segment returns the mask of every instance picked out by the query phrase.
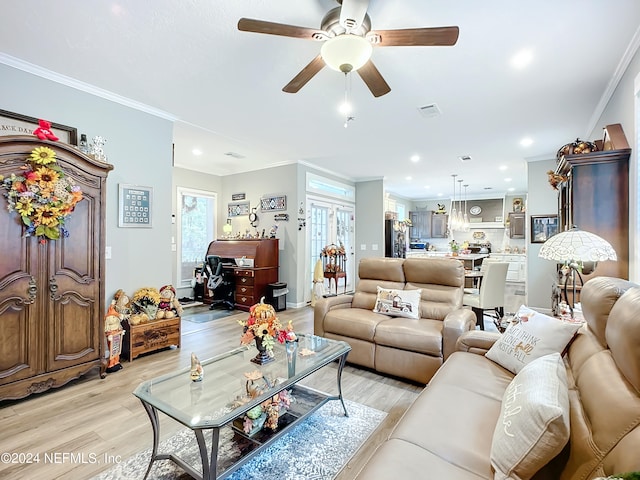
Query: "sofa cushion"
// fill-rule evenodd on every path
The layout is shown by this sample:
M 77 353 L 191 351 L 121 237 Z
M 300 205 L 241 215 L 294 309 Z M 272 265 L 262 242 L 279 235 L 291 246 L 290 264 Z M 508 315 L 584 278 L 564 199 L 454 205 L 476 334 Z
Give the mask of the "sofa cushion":
M 388 320 L 388 316 L 375 313 L 369 310 L 353 308 L 329 310 L 324 319 L 324 331 L 346 337 L 356 338 L 373 342 L 376 329 L 376 327 L 381 321 Z
M 421 293 L 421 289 L 413 290 L 393 289 L 383 288 L 378 285 L 376 301 L 373 312 L 396 317 L 419 318 L 419 308 Z
M 552 353 L 538 358 L 525 365 L 508 386 L 504 394 L 500 415 L 494 431 L 491 449 L 491 463 L 495 470 L 495 480 L 508 479 L 527 480 L 559 454 L 569 439 L 569 399 L 566 370 L 560 353 Z
M 477 478 L 493 478 L 489 456 L 493 431 L 498 420 L 503 394 L 513 377 L 511 373 L 480 355 L 464 352 L 455 352 L 444 363 L 404 415 L 391 434 L 391 439 L 400 439 L 418 446 L 433 455 L 434 459 L 423 465 L 422 476 L 412 477 L 395 476 L 392 478 Z M 456 475 L 441 477 L 433 476 L 431 468 L 439 464 L 436 459 L 451 465 L 452 470 L 473 473 L 470 477 Z M 397 466 L 403 463 L 414 463 L 405 456 L 406 461 L 393 462 Z
M 407 350 L 437 356 L 442 356 L 442 332 L 443 322 L 437 320 L 399 318 L 388 318 L 382 321 L 377 324 L 374 339 L 375 343 L 379 345 L 391 346 L 403 350 Z
M 534 311 L 522 305 L 518 311 L 519 323 L 512 324 L 485 355 L 488 358 L 514 373 L 518 373 L 524 366 L 535 359 L 554 352 L 562 353 L 582 324 L 563 321 Z

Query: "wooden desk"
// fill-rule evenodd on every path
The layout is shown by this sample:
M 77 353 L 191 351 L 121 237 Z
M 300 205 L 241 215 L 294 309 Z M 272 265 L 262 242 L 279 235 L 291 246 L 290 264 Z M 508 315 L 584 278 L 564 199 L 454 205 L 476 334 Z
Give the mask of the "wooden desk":
M 216 255 L 222 258 L 231 260 L 244 257 L 253 261 L 253 267 L 232 267 L 235 283 L 235 308 L 247 311 L 254 304 L 259 302 L 262 297 L 266 297 L 268 284 L 278 282 L 279 254 L 278 239 L 260 239 L 232 240 L 222 239 L 211 242 L 207 250 L 207 255 Z

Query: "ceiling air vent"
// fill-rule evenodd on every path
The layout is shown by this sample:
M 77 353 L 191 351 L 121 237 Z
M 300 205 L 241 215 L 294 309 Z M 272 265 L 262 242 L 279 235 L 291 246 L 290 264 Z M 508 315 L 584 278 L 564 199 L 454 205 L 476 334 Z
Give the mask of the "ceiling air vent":
M 432 103 L 434 104 L 427 105 L 420 107 L 418 107 L 418 110 L 423 117 L 429 118 L 436 117 L 441 115 L 441 111 L 437 105 L 438 104 Z
M 459 157 L 458 158 L 463 162 L 467 162 L 472 160 L 472 157 L 468 155 L 464 155 Z
M 236 152 L 227 152 L 223 154 L 226 156 L 228 156 L 237 159 L 242 159 L 246 157 Z

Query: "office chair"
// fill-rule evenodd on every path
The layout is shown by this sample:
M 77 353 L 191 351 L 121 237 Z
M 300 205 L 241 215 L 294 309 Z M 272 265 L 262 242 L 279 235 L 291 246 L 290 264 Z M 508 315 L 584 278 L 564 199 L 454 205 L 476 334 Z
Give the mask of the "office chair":
M 497 320 L 501 319 L 504 314 L 504 304 L 506 279 L 509 263 L 489 262 L 486 267 L 480 286 L 478 294 L 471 294 L 465 293 L 463 296 L 463 305 L 470 306 L 476 315 L 477 323 L 481 330 L 484 330 L 484 322 L 483 318 L 485 310 L 491 310 Z
M 217 305 L 222 305 L 226 307 L 230 310 L 234 309 L 235 305 L 234 300 L 234 285 L 232 273 L 228 269 L 224 269 L 221 257 L 214 255 L 208 255 L 206 258 L 205 268 L 208 279 L 207 284 L 207 288 L 213 292 L 213 300 L 209 308 L 214 309 Z

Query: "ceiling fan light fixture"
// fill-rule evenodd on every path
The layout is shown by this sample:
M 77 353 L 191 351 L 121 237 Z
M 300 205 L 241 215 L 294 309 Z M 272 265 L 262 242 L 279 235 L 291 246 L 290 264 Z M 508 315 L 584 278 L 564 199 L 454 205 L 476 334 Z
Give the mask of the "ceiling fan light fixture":
M 346 73 L 357 70 L 368 62 L 372 54 L 373 48 L 370 42 L 364 38 L 356 35 L 347 34 L 343 34 L 334 37 L 325 42 L 321 48 L 321 56 L 327 66 L 334 70 Z

